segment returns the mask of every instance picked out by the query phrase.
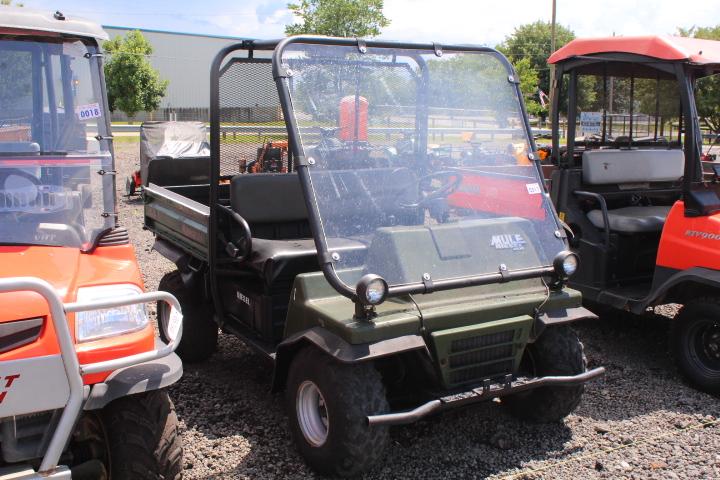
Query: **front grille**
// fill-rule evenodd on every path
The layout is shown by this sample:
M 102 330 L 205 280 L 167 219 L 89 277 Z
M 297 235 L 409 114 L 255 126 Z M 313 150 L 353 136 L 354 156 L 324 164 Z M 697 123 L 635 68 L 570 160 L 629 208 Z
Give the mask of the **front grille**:
M 493 361 L 499 358 L 513 357 L 513 347 L 512 343 L 507 345 L 497 346 L 450 356 L 449 363 L 451 368 L 457 368 L 465 366 Z
M 453 340 L 450 344 L 450 351 L 448 356 L 449 378 L 450 384 L 457 385 L 480 381 L 490 378 L 496 378 L 513 372 L 518 347 L 514 341 L 519 334 L 518 330 L 512 329 L 466 338 Z
M 43 317 L 34 318 L 0 323 L 0 353 L 4 353 L 9 351 L 34 342 L 39 338 L 43 323 Z
M 454 340 L 451 345 L 451 352 L 453 353 L 476 349 L 498 344 L 512 342 L 515 335 L 515 329 L 506 331 L 462 339 Z
M 493 363 L 476 366 L 450 372 L 450 380 L 451 384 L 456 385 L 479 381 L 489 378 L 496 378 L 512 372 L 514 365 L 514 361 L 512 358 Z

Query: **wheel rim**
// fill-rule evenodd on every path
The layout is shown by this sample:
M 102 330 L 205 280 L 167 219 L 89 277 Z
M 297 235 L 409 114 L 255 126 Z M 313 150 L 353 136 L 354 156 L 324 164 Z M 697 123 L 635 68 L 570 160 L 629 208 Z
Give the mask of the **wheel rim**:
M 711 371 L 717 375 L 720 371 L 720 323 L 708 319 L 696 324 L 691 332 L 691 343 L 694 356 L 704 369 Z
M 329 418 L 325 400 L 322 394 L 317 386 L 314 382 L 307 380 L 299 386 L 296 398 L 296 408 L 299 427 L 305 438 L 310 444 L 316 447 L 322 446 L 327 440 L 329 429 Z

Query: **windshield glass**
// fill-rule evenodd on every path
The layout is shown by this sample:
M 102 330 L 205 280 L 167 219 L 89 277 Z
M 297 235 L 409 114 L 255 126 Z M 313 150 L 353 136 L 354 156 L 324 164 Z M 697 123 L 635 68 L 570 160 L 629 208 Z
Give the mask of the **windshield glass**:
M 91 246 L 99 233 L 114 226 L 114 189 L 111 175 L 99 175 L 98 172 L 113 172 L 112 162 L 106 139 L 107 132 L 100 76 L 100 64 L 95 46 L 69 39 L 23 40 L 0 39 L 0 244 L 33 244 L 67 246 L 82 248 Z
M 501 56 L 495 52 L 445 52 L 438 56 L 434 51 L 370 48 L 362 55 L 356 47 L 292 44 L 284 51 L 282 62 L 293 72 L 288 83 L 302 148 L 308 163 L 314 198 L 322 224 L 322 233 L 339 278 L 350 287 L 365 273 L 379 274 L 391 285 L 443 280 L 548 266 L 565 244 L 556 234 L 558 227 L 536 167 L 528 158 L 530 146 L 517 93 Z

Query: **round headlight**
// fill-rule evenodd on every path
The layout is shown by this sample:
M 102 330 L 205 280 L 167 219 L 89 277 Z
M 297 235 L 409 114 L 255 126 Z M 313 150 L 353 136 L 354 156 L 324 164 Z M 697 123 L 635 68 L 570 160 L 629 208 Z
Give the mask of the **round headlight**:
M 572 252 L 564 251 L 555 256 L 554 267 L 557 274 L 562 278 L 567 278 L 574 274 L 577 270 L 579 262 L 578 256 Z
M 388 291 L 388 286 L 386 281 L 378 275 L 372 274 L 367 274 L 361 278 L 356 287 L 356 292 L 360 302 L 366 305 L 377 305 L 382 303 L 386 298 Z

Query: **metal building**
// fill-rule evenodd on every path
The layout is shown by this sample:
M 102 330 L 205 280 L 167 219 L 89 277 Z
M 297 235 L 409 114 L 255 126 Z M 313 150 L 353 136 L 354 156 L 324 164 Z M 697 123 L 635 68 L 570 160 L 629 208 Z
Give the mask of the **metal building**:
M 149 59 L 151 63 L 159 72 L 161 78 L 169 80 L 168 89 L 159 109 L 154 112 L 138 112 L 133 120 L 141 121 L 150 119 L 157 120 L 192 120 L 207 121 L 209 105 L 209 75 L 211 62 L 218 51 L 225 46 L 243 39 L 236 37 L 205 35 L 105 25 L 103 27 L 110 37 L 124 36 L 128 31 L 139 30 L 152 45 L 154 51 Z M 123 112 L 115 111 L 112 116 L 113 121 L 123 121 L 127 119 Z

